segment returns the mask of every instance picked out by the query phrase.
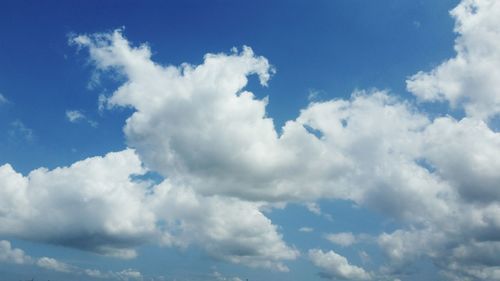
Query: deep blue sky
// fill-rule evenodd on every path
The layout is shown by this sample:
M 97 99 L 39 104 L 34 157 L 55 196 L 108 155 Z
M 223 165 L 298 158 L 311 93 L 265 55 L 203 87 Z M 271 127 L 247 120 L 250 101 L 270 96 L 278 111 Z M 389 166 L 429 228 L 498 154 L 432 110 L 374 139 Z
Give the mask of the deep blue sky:
M 251 46 L 256 54 L 265 56 L 277 70 L 266 89 L 259 87 L 254 76 L 249 87 L 258 97 L 269 96 L 268 114 L 279 128 L 286 120 L 297 118 L 300 109 L 307 105 L 309 92 L 318 92 L 320 100 L 349 97 L 355 89 L 385 89 L 409 99 L 414 99 L 406 92 L 405 78 L 421 70 L 428 70 L 453 55 L 453 21 L 447 12 L 459 2 L 455 0 L 435 1 L 431 0 L 409 1 L 392 0 L 374 1 L 351 0 L 305 1 L 237 1 L 0 1 L 0 92 L 9 102 L 0 107 L 0 164 L 9 163 L 19 172 L 26 173 L 41 166 L 51 168 L 67 165 L 83 158 L 123 149 L 126 145 L 121 126 L 132 111 L 124 109 L 99 112 L 97 100 L 100 94 L 110 95 L 119 82 L 108 79 L 98 86 L 89 87 L 92 71 L 87 54 L 68 44 L 70 34 L 86 34 L 111 31 L 122 26 L 128 40 L 136 45 L 147 42 L 154 53 L 153 60 L 162 64 L 201 63 L 205 53 L 228 52 L 232 47 Z M 136 260 L 124 261 L 67 248 L 36 243 L 2 236 L 32 256 L 49 256 L 84 267 L 118 270 L 131 267 L 151 276 L 163 275 L 182 280 L 207 280 L 214 267 L 230 276 L 250 276 L 250 280 L 320 280 L 311 264 L 301 258 L 292 262 L 290 275 L 212 261 L 196 248 L 185 251 L 144 246 Z M 378 215 L 353 206 L 348 202 L 321 202 L 322 210 L 334 217 L 333 221 L 310 213 L 303 205 L 293 204 L 284 210 L 273 211 L 269 216 L 282 230 L 284 240 L 302 250 L 314 247 L 337 249 L 357 265 L 361 262 L 356 249 L 337 248 L 321 237 L 324 232 L 354 231 L 373 234 L 394 229 L 394 223 Z M 0 280 L 29 278 L 33 275 L 60 280 L 67 278 L 85 279 L 29 267 L 0 264 Z M 99 124 L 95 128 L 85 123 L 73 124 L 66 119 L 65 110 L 80 110 Z M 32 132 L 32 137 L 12 132 L 16 122 Z M 427 263 L 414 265 L 425 269 L 417 280 L 435 271 Z M 313 233 L 302 233 L 297 230 L 304 225 L 304 220 L 317 230 Z M 373 247 L 371 254 L 375 257 L 380 254 Z M 375 269 L 379 264 L 375 263 L 366 268 Z

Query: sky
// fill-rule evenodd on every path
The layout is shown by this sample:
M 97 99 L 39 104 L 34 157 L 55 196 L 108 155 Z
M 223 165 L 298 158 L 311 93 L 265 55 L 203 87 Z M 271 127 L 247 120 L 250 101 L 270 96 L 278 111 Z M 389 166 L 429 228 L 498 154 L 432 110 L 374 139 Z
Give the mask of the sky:
M 494 0 L 414 1 L 385 0 L 251 1 L 7 1 L 1 2 L 0 21 L 0 280 L 234 281 L 371 280 L 391 281 L 434 280 L 471 281 L 500 279 L 500 2 Z

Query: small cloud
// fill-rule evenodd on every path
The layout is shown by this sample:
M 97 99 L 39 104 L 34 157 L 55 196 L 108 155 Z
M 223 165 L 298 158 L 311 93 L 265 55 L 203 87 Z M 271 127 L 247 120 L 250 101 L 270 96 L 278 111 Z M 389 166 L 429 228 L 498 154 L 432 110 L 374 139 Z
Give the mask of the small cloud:
M 370 263 L 371 261 L 371 259 L 368 253 L 364 251 L 360 251 L 358 254 L 360 258 L 364 265 L 365 264 Z
M 318 204 L 314 202 L 308 202 L 310 203 L 306 203 L 306 208 L 311 212 L 317 215 L 321 215 L 321 213 L 322 213 L 320 208 Z
M 345 257 L 338 254 L 333 251 L 324 252 L 318 249 L 310 249 L 309 252 L 309 258 L 314 265 L 322 269 L 320 276 L 330 279 L 335 280 L 339 279 L 346 280 L 371 280 L 372 278 L 371 274 L 367 272 L 362 268 L 351 264 L 349 262 Z
M 212 274 L 214 278 L 218 281 L 242 281 L 242 279 L 238 277 L 227 277 L 220 273 L 216 271 L 215 270 Z
M 421 22 L 416 20 L 413 21 L 413 26 L 417 29 L 419 29 L 421 26 Z
M 98 123 L 88 118 L 82 111 L 76 110 L 66 110 L 66 118 L 72 123 L 86 122 L 89 124 L 93 127 L 97 127 Z
M 101 112 L 106 108 L 107 104 L 107 99 L 105 95 L 102 94 L 98 96 L 98 107 L 99 113 L 103 113 Z
M 75 123 L 81 120 L 82 120 L 86 119 L 85 115 L 81 112 L 77 110 L 67 110 L 66 112 L 66 116 L 69 121 L 73 123 Z
M 310 102 L 319 100 L 321 97 L 321 96 L 325 94 L 325 91 L 316 89 L 309 89 L 308 92 L 308 101 L 310 101 Z
M 52 258 L 46 257 L 42 257 L 37 260 L 36 265 L 42 268 L 43 268 L 59 272 L 69 273 L 74 271 L 72 267 L 69 265 Z
M 143 278 L 142 274 L 138 271 L 131 269 L 127 269 L 116 273 L 116 276 L 121 280 L 142 280 Z
M 357 242 L 357 240 L 355 236 L 350 232 L 344 232 L 340 233 L 330 234 L 325 235 L 325 238 L 331 242 L 338 245 L 345 247 L 349 246 Z
M 301 232 L 304 232 L 309 233 L 314 231 L 314 229 L 310 227 L 302 227 L 298 230 Z

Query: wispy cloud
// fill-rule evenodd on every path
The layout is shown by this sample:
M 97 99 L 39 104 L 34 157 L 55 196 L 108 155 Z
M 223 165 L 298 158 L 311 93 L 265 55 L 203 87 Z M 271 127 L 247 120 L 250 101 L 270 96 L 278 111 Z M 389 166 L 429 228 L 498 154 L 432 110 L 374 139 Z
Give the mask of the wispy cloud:
M 310 227 L 303 227 L 299 228 L 300 233 L 301 232 L 304 232 L 309 233 L 314 231 L 314 229 Z
M 10 123 L 10 128 L 8 132 L 8 134 L 11 140 L 15 141 L 24 140 L 22 141 L 27 141 L 29 142 L 34 141 L 35 137 L 34 131 L 30 128 L 26 126 L 23 122 L 19 120 L 14 121 Z
M 0 94 L 0 105 L 4 104 L 8 102 L 7 98 L 1 93 Z
M 67 120 L 72 123 L 76 123 L 83 122 L 87 123 L 93 127 L 97 127 L 98 123 L 96 121 L 92 120 L 85 115 L 83 111 L 77 110 L 67 110 L 65 113 Z

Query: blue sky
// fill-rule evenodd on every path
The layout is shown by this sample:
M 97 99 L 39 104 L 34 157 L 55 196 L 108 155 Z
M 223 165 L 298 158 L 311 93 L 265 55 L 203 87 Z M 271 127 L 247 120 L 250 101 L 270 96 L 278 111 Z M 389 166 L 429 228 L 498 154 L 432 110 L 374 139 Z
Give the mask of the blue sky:
M 495 253 L 500 249 L 500 175 L 495 168 L 500 168 L 500 96 L 497 76 L 500 65 L 500 4 L 487 0 L 439 1 L 343 1 L 183 1 L 30 2 L 6 1 L 0 11 L 0 231 L 0 280 L 87 280 L 445 280 L 500 280 L 500 261 Z

